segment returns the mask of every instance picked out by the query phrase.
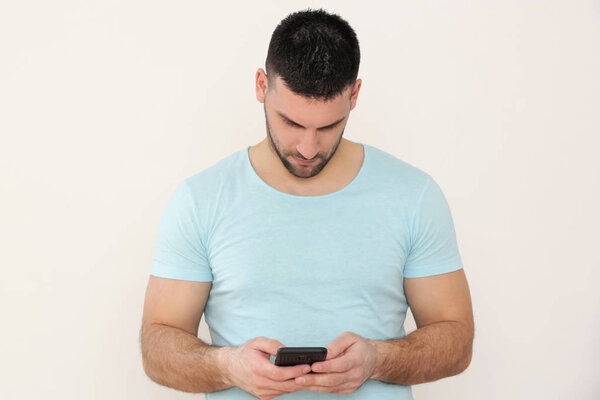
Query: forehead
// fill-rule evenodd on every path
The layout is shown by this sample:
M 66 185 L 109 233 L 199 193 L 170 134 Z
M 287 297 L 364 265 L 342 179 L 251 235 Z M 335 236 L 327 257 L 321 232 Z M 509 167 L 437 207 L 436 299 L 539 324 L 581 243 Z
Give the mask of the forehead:
M 334 98 L 325 101 L 320 99 L 308 98 L 291 91 L 279 76 L 277 76 L 273 90 L 269 95 L 269 99 L 270 107 L 281 112 L 298 123 L 305 122 L 309 125 L 313 123 L 318 124 L 325 124 L 333 122 L 333 120 L 343 117 L 349 109 L 350 105 L 349 93 L 352 88 L 347 88 L 344 92 Z

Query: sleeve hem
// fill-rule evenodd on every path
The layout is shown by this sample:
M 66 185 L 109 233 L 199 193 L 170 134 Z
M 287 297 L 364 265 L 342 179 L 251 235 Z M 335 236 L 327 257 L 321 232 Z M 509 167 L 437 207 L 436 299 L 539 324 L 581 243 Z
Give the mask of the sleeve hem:
M 213 276 L 208 272 L 195 270 L 176 268 L 162 265 L 158 264 L 153 264 L 150 274 L 158 277 L 165 278 L 181 280 L 203 282 L 213 282 Z
M 462 269 L 463 267 L 461 263 L 453 263 L 449 264 L 427 267 L 423 268 L 422 267 L 418 267 L 404 271 L 404 278 L 417 278 L 430 276 L 442 274 L 456 271 Z

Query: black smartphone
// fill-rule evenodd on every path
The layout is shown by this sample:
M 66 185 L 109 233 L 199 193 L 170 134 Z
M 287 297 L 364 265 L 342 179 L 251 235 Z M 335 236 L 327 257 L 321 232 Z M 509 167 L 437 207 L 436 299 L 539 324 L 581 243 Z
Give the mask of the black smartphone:
M 290 366 L 302 364 L 306 364 L 310 365 L 314 362 L 319 361 L 325 361 L 327 354 L 327 349 L 323 347 L 283 347 L 278 349 L 274 364 L 278 366 Z

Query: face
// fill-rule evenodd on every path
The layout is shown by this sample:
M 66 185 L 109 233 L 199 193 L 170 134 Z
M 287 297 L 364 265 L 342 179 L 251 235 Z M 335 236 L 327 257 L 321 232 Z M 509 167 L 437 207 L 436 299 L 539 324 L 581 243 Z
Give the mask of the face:
M 350 110 L 354 107 L 358 89 L 354 92 L 351 87 L 337 97 L 326 102 L 308 99 L 293 92 L 287 88 L 281 78 L 277 77 L 274 84 L 262 93 L 266 123 L 267 136 L 272 149 L 288 172 L 298 178 L 309 178 L 317 175 L 328 163 L 335 154 L 341 141 Z

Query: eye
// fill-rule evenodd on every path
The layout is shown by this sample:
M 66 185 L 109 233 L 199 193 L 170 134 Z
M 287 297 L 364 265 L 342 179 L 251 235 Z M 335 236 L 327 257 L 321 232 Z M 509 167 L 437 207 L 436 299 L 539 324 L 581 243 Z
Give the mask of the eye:
M 292 127 L 294 127 L 299 128 L 300 126 L 290 121 L 286 120 L 286 122 L 285 120 L 286 124 Z

